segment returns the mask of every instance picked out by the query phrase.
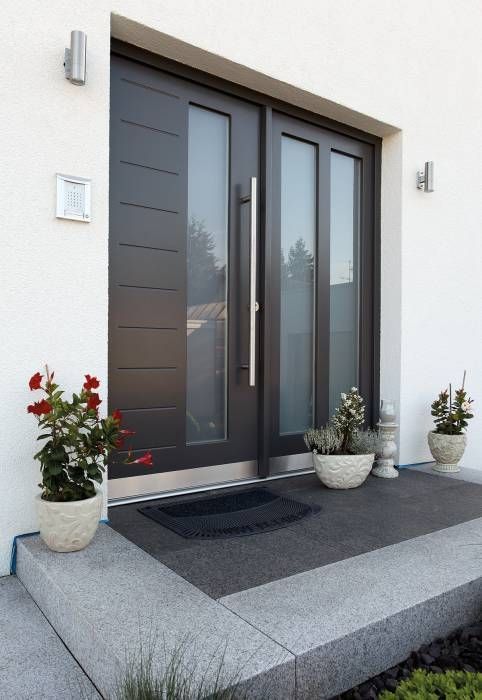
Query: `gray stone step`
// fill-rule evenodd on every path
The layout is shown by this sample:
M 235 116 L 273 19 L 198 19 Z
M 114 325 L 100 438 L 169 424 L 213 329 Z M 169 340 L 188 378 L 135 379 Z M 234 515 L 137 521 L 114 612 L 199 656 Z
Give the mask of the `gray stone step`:
M 221 598 L 221 603 L 296 655 L 297 698 L 328 698 L 346 690 L 402 661 L 414 649 L 467 623 L 482 618 L 482 518 L 471 521 L 241 592 Z
M 236 675 L 252 698 L 320 700 L 338 694 L 403 660 L 413 649 L 464 624 L 480 619 L 482 607 L 482 518 L 289 577 L 216 600 L 207 595 L 106 526 L 101 526 L 91 546 L 75 555 L 51 553 L 37 536 L 18 541 L 17 574 L 69 649 L 104 696 L 111 697 L 130 660 L 139 660 L 143 649 L 152 648 L 156 674 L 161 674 L 171 653 L 182 645 L 185 664 L 201 677 L 207 667 L 214 675 L 220 658 L 224 655 L 226 684 Z
M 100 700 L 100 696 L 64 645 L 20 582 L 14 577 L 0 578 L 0 698 L 11 700 L 87 700 Z
M 17 575 L 73 655 L 104 696 L 114 698 L 117 685 L 130 664 L 152 654 L 154 672 L 162 674 L 172 654 L 181 652 L 185 666 L 199 679 L 205 675 L 214 678 L 223 657 L 225 685 L 231 684 L 234 677 L 252 698 L 268 697 L 280 700 L 293 698 L 295 685 L 295 660 L 293 655 L 233 612 L 201 591 L 107 526 L 101 525 L 92 543 L 83 551 L 73 554 L 60 554 L 49 551 L 38 536 L 18 540 Z

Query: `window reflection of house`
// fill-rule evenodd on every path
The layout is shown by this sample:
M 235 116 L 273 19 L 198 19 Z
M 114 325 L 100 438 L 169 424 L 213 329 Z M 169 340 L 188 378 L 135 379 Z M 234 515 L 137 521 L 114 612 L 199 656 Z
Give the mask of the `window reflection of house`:
M 192 218 L 188 229 L 188 296 L 187 321 L 187 442 L 199 442 L 224 439 L 226 432 L 225 426 L 226 418 L 225 402 L 226 398 L 226 332 L 227 328 L 226 283 L 226 268 L 216 256 L 216 245 L 214 235 L 206 230 L 204 223 Z
M 192 360 L 188 365 L 187 379 L 189 388 L 189 396 L 187 430 L 187 442 L 223 439 L 225 428 L 225 376 L 226 356 L 225 347 L 226 325 L 226 302 L 214 302 L 209 304 L 201 304 L 188 307 L 187 332 L 189 355 Z

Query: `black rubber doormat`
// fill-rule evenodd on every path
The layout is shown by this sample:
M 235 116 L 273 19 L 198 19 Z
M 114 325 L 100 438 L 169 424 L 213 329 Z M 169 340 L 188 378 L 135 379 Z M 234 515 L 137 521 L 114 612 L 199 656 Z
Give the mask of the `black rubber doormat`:
M 246 536 L 275 530 L 288 526 L 305 518 L 317 514 L 321 508 L 300 502 L 289 497 L 277 494 L 265 488 L 258 488 L 236 493 L 228 493 L 211 498 L 205 498 L 169 505 L 146 506 L 139 508 L 139 512 L 186 538 L 199 539 L 216 539 Z

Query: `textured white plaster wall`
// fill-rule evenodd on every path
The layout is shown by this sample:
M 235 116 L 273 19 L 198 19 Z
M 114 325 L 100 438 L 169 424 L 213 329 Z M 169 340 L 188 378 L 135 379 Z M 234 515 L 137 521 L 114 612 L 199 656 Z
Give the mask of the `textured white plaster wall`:
M 430 426 L 428 406 L 434 394 L 450 379 L 456 381 L 467 367 L 469 387 L 476 398 L 482 397 L 482 285 L 480 271 L 482 256 L 482 132 L 479 125 L 482 112 L 482 6 L 478 0 L 363 0 L 301 0 L 295 4 L 282 0 L 86 0 L 80 5 L 54 0 L 45 3 L 28 0 L 20 4 L 9 2 L 2 9 L 3 36 L 0 46 L 0 144 L 3 166 L 0 170 L 1 293 L 0 414 L 0 574 L 7 573 L 12 535 L 37 529 L 33 500 L 38 476 L 33 460 L 35 421 L 24 411 L 30 396 L 25 382 L 47 360 L 69 391 L 77 387 L 84 372 L 96 373 L 106 383 L 107 347 L 109 31 L 119 37 L 284 98 L 384 136 L 382 203 L 382 391 L 401 399 L 400 463 L 428 460 L 425 433 Z M 93 178 L 93 221 L 90 225 L 55 220 L 55 172 L 84 175 Z M 88 84 L 82 88 L 71 86 L 63 77 L 62 56 L 72 28 L 88 33 Z M 415 171 L 429 158 L 436 163 L 436 192 L 427 196 L 414 188 Z M 482 414 L 472 423 L 465 465 L 482 466 Z

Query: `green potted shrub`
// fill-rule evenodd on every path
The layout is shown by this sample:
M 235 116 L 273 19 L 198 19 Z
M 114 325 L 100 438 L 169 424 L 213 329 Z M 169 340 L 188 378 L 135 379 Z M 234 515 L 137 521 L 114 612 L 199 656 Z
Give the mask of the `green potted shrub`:
M 456 390 L 453 398 L 452 393 L 452 387 L 449 383 L 449 388 L 441 392 L 438 397 L 431 405 L 431 414 L 434 418 L 435 429 L 428 432 L 428 442 L 431 453 L 435 461 L 433 469 L 440 472 L 456 472 L 460 471 L 459 463 L 464 453 L 467 441 L 466 429 L 469 419 L 473 418 L 472 407 L 473 402 L 465 390 L 465 380 L 466 374 L 465 371 L 461 388 Z
M 360 427 L 364 424 L 365 410 L 363 399 L 359 394 L 357 388 L 353 387 L 347 394 L 341 393 L 341 401 L 330 423 L 324 427 L 307 430 L 304 437 L 305 443 L 313 455 L 313 463 L 316 474 L 322 483 L 329 488 L 346 489 L 360 486 L 366 479 L 372 467 L 379 444 L 378 433 L 372 430 L 362 431 Z
M 102 483 L 108 457 L 116 450 L 124 447 L 124 440 L 135 433 L 121 428 L 122 414 L 117 410 L 103 418 L 99 417 L 100 396 L 95 390 L 101 384 L 96 377 L 85 375 L 85 381 L 79 393 L 73 395 L 70 402 L 63 397 L 64 393 L 54 381 L 54 374 L 46 367 L 45 377 L 38 372 L 30 378 L 29 387 L 31 391 L 42 391 L 43 397 L 27 407 L 27 411 L 37 417 L 40 434 L 37 439 L 43 442 L 42 448 L 34 456 L 40 463 L 42 480 L 40 484 L 41 492 L 37 499 L 40 536 L 50 549 L 59 552 L 70 552 L 82 549 L 92 540 L 98 526 L 102 507 L 102 493 L 98 488 Z M 130 451 L 125 462 L 152 466 L 152 454 L 148 452 L 134 460 Z

